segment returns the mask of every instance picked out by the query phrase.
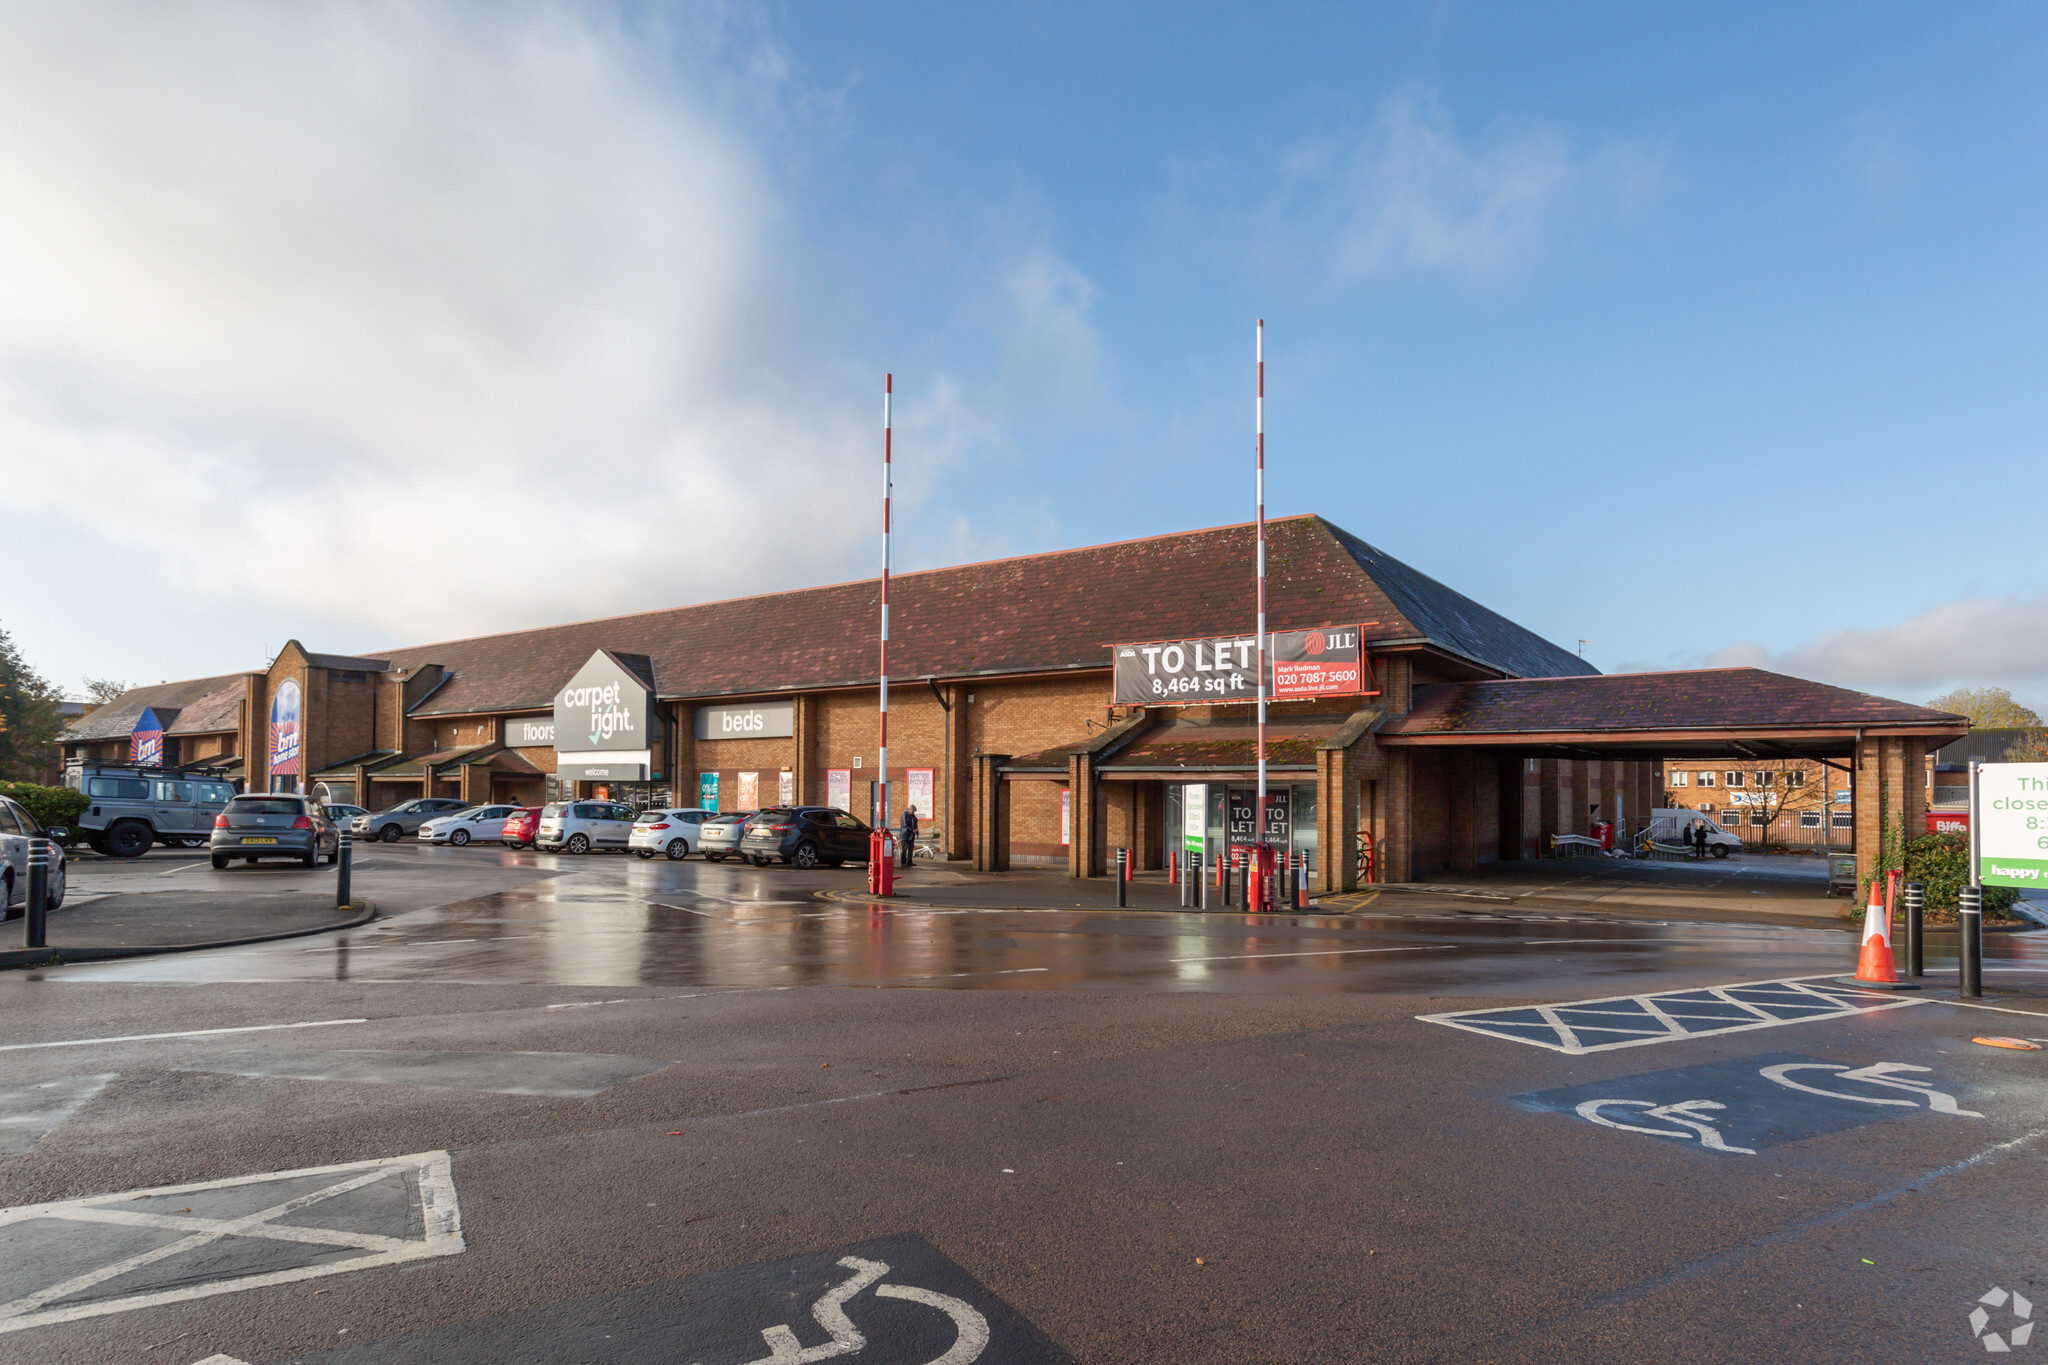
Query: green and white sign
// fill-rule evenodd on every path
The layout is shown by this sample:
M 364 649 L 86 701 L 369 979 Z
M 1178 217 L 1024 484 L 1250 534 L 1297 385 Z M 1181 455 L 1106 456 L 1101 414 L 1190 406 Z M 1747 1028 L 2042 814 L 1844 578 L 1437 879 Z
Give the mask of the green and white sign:
M 2036 889 L 2048 884 L 2048 763 L 1983 764 L 1979 769 L 1978 851 L 1980 880 L 1987 885 Z
M 1186 853 L 1199 854 L 1204 852 L 1206 843 L 1208 800 L 1208 788 L 1206 784 L 1188 784 L 1183 786 L 1183 848 Z

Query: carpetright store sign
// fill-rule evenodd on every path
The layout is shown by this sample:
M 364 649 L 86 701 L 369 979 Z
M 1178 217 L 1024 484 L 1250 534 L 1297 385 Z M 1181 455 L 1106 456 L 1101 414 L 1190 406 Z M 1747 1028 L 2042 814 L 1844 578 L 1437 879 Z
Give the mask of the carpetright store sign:
M 556 695 L 553 724 L 558 776 L 565 779 L 648 780 L 657 766 L 653 695 L 647 684 L 609 652 L 599 650 Z
M 1121 705 L 1181 705 L 1252 701 L 1257 697 L 1257 636 L 1249 635 L 1114 646 L 1113 704 Z M 1270 633 L 1268 698 L 1279 700 L 1327 696 L 1376 695 L 1378 690 L 1361 647 L 1361 632 L 1358 626 L 1327 626 Z

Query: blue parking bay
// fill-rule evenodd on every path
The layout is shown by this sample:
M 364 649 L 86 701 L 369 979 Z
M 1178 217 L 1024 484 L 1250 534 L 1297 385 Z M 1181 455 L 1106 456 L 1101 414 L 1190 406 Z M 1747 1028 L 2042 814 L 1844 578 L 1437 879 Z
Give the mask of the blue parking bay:
M 1794 1053 L 1775 1053 L 1653 1072 L 1512 1096 L 1513 1102 L 1528 1110 L 1559 1113 L 1623 1132 L 1667 1139 L 1707 1151 L 1739 1155 L 1889 1119 L 1927 1117 L 1952 1123 L 1982 1119 L 1966 1097 L 1958 1099 L 1953 1083 L 1923 1068 L 1900 1064 L 1827 1061 Z
M 1423 1021 L 1575 1055 L 1906 1008 L 1922 1002 L 1844 987 L 1825 979 L 1784 979 L 1640 994 L 1557 1004 L 1458 1011 L 1418 1016 Z

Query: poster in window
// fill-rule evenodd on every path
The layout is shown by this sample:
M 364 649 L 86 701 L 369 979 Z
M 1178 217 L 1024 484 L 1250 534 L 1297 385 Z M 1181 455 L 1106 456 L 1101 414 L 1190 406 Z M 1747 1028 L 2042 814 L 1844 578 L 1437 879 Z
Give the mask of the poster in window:
M 755 771 L 743 771 L 738 773 L 738 794 L 739 808 L 745 810 L 758 809 L 759 784 L 759 773 Z
M 1060 791 L 1060 844 L 1064 847 L 1071 845 L 1071 789 L 1063 787 Z
M 851 769 L 828 769 L 827 776 L 827 805 L 845 811 L 850 811 L 851 797 Z
M 796 802 L 794 775 L 791 769 L 782 769 L 778 777 L 778 803 L 782 805 L 792 805 Z
M 906 773 L 908 804 L 915 810 L 920 821 L 929 822 L 934 819 L 935 807 L 934 796 L 935 770 L 930 768 L 909 768 Z
M 719 812 L 719 774 L 714 771 L 700 772 L 699 803 L 700 808 L 712 812 Z

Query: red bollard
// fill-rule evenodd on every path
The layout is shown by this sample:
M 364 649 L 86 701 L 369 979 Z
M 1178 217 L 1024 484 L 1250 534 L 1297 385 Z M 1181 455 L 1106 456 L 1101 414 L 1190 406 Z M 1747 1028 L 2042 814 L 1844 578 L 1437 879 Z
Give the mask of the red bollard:
M 868 867 L 868 889 L 870 894 L 884 896 L 893 895 L 893 842 L 888 832 L 883 830 L 871 831 Z
M 1170 851 L 1168 857 L 1168 885 L 1178 884 L 1178 851 Z

